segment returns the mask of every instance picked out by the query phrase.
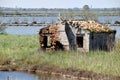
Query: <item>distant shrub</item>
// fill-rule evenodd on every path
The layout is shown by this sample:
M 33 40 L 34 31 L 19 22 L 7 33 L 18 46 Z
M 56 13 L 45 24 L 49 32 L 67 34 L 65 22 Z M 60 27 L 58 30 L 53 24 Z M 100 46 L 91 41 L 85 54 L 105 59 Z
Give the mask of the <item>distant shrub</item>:
M 6 32 L 5 31 L 6 27 L 4 26 L 0 26 L 0 34 L 5 34 Z

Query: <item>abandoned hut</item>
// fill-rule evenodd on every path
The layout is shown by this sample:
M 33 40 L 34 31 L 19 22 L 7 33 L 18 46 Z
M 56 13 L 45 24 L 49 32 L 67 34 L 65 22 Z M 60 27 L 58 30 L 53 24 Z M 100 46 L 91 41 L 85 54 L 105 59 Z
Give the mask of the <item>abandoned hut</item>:
M 114 30 L 112 30 L 108 27 L 97 22 L 89 20 L 88 21 L 82 20 L 67 20 L 59 19 L 57 23 L 56 21 L 56 24 L 52 24 L 45 27 L 41 29 L 40 28 L 39 35 L 40 49 L 43 50 L 78 50 L 87 52 L 91 50 L 103 50 L 108 51 L 112 50 L 114 46 L 115 38 L 116 31 Z

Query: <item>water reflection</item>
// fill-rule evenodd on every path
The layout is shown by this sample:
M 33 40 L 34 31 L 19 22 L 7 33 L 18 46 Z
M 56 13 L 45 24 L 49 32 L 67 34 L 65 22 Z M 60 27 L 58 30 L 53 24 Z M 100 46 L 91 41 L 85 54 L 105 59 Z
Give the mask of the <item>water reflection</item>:
M 66 80 L 66 79 L 54 77 L 43 76 L 42 74 L 42 76 L 38 75 L 40 76 L 33 74 L 21 72 L 11 71 L 0 71 L 0 80 Z
M 9 71 L 11 72 L 5 71 L 0 71 L 0 80 L 39 80 L 39 77 L 36 75 L 27 73 L 19 72 Z

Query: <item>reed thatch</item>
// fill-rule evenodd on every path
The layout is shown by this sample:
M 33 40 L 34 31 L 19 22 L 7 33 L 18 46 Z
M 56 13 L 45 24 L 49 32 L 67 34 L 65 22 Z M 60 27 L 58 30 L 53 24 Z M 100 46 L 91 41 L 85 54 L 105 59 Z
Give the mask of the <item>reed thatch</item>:
M 82 20 L 68 20 L 68 23 L 72 23 L 71 24 L 75 26 L 73 27 L 77 27 L 88 30 L 91 32 L 112 32 L 115 31 L 111 29 L 107 26 L 99 23 L 95 21 L 89 20 L 88 21 Z

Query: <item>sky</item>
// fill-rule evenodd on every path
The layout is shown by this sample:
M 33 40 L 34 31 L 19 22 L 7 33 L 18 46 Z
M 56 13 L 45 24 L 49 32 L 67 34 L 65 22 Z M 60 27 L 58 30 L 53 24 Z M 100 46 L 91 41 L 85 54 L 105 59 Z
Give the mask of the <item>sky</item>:
M 17 8 L 15 7 L 20 8 L 74 8 L 76 7 L 81 8 L 85 5 L 89 5 L 89 7 L 96 8 L 120 8 L 120 0 L 0 0 L 0 7 L 8 7 Z

